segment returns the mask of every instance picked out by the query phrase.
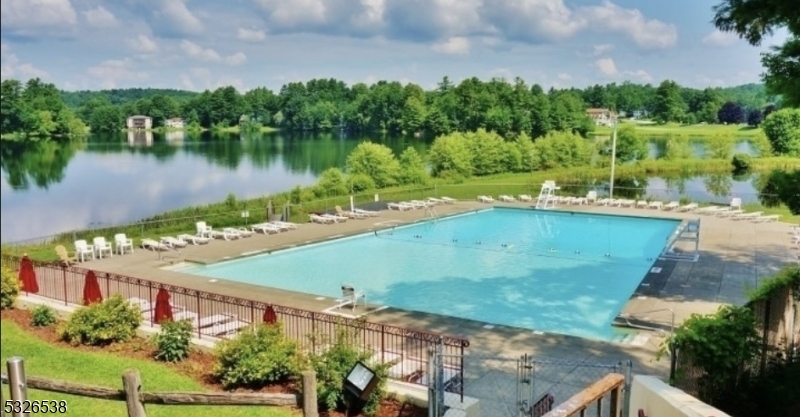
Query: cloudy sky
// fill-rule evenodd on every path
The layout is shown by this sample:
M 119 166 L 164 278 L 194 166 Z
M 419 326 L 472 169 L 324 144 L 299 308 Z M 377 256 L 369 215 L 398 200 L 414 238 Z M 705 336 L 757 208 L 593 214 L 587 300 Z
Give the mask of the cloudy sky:
M 67 90 L 136 87 L 155 87 L 200 90 L 231 84 L 242 90 L 260 86 L 277 89 L 286 82 L 333 77 L 351 83 L 385 79 L 414 82 L 431 89 L 445 74 L 455 81 L 468 77 L 517 77 L 548 87 L 586 86 L 597 83 L 630 81 L 656 83 L 668 78 L 692 87 L 735 85 L 757 81 L 762 70 L 758 54 L 786 38 L 781 32 L 760 47 L 753 47 L 733 35 L 717 32 L 711 23 L 713 0 L 221 0 L 1 0 L 0 5 L 2 44 L 2 79 L 40 77 Z

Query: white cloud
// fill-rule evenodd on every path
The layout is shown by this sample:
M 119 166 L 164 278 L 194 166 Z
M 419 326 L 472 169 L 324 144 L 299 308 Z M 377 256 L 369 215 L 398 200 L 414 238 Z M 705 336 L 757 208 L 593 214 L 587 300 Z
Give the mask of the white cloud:
M 594 66 L 599 70 L 602 75 L 610 77 L 612 76 L 616 76 L 618 73 L 614 60 L 610 58 L 602 58 L 594 61 Z
M 639 81 L 644 82 L 649 82 L 653 80 L 652 76 L 647 72 L 643 70 L 637 70 L 635 71 L 624 71 L 624 75 L 631 77 Z
M 0 78 L 4 79 L 11 78 L 22 78 L 20 79 L 40 78 L 47 77 L 49 74 L 45 71 L 38 68 L 29 63 L 20 62 L 19 58 L 11 52 L 11 47 L 4 43 L 0 43 Z
M 184 52 L 189 57 L 203 61 L 212 62 L 223 62 L 233 66 L 241 65 L 247 61 L 246 55 L 242 52 L 238 52 L 226 57 L 221 56 L 218 52 L 211 48 L 205 48 L 191 41 L 185 39 L 180 42 L 180 47 Z
M 593 45 L 593 54 L 594 56 L 598 56 L 610 51 L 614 48 L 614 45 L 610 44 L 595 44 L 597 45 Z
M 148 80 L 149 76 L 146 72 L 134 70 L 132 61 L 127 58 L 123 60 L 106 60 L 97 65 L 89 67 L 87 70 L 88 75 L 98 80 L 103 88 L 117 88 L 120 81 Z
M 568 81 L 572 79 L 572 78 L 569 74 L 565 73 L 558 73 L 557 75 L 557 79 L 563 81 Z
M 84 18 L 90 26 L 97 28 L 109 28 L 117 26 L 118 22 L 115 16 L 110 11 L 99 5 L 97 8 L 88 10 L 82 12 Z
M 200 67 L 193 67 L 186 73 L 179 74 L 179 81 L 184 88 L 196 91 L 202 89 L 214 89 L 225 86 L 232 86 L 241 91 L 245 91 L 245 84 L 241 78 L 224 75 L 220 76 L 215 79 L 212 76 L 212 72 L 208 68 Z
M 186 5 L 187 0 L 161 0 L 161 12 L 170 20 L 179 26 L 179 27 L 184 33 L 191 34 L 199 34 L 203 29 L 203 23 L 190 11 Z
M 723 32 L 718 30 L 714 30 L 702 39 L 702 43 L 707 46 L 720 47 L 725 47 L 730 46 L 736 43 L 739 39 L 737 35 L 733 33 L 727 32 Z
M 19 35 L 32 36 L 41 35 L 41 29 L 47 28 L 54 29 L 63 29 L 73 26 L 77 21 L 77 14 L 69 0 L 3 0 L 0 4 L 0 23 L 4 30 L 9 30 Z
M 648 19 L 637 9 L 624 9 L 609 1 L 604 0 L 600 6 L 589 6 L 578 9 L 578 17 L 586 20 L 591 29 L 602 32 L 613 32 L 625 34 L 629 37 L 639 46 L 645 48 L 666 48 L 674 46 L 677 42 L 678 35 L 676 26 L 654 19 Z
M 127 45 L 136 51 L 147 54 L 151 54 L 157 52 L 159 48 L 158 44 L 153 40 L 144 34 L 140 34 L 135 38 L 127 39 L 126 41 Z
M 464 37 L 452 37 L 444 41 L 434 44 L 431 48 L 436 52 L 454 55 L 465 55 L 469 53 L 470 47 L 470 43 L 468 39 Z
M 266 33 L 262 30 L 253 29 L 239 28 L 237 31 L 237 38 L 244 41 L 251 42 L 260 42 L 266 40 Z

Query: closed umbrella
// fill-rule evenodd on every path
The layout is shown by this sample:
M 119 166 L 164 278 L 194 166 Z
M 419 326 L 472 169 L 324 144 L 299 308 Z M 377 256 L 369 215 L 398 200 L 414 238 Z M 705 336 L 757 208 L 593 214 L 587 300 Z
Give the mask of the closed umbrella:
M 22 285 L 22 291 L 29 293 L 38 293 L 39 289 L 34 268 L 31 260 L 25 254 L 20 262 L 19 279 Z
M 170 294 L 165 288 L 161 288 L 156 296 L 156 300 L 155 311 L 153 320 L 156 324 L 166 320 L 173 320 L 172 309 L 169 302 L 170 298 Z
M 102 302 L 103 299 L 98 281 L 95 272 L 89 269 L 85 277 L 85 282 L 83 292 L 83 304 L 87 306 L 93 303 L 98 302 Z
M 277 323 L 277 317 L 276 313 L 274 309 L 271 305 L 268 305 L 265 310 L 263 316 L 263 322 L 266 324 L 273 324 Z

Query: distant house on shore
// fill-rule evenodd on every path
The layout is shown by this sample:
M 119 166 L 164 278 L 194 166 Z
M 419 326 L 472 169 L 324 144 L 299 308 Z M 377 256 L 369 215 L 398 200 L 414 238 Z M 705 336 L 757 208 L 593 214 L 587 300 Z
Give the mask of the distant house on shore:
M 597 126 L 603 125 L 607 126 L 611 125 L 617 121 L 617 115 L 615 112 L 608 109 L 598 108 L 590 108 L 586 110 L 587 115 L 594 121 Z
M 138 115 L 127 117 L 126 126 L 129 129 L 152 129 L 152 118 L 148 116 Z
M 170 128 L 182 129 L 185 125 L 184 120 L 181 118 L 170 118 L 165 121 L 165 127 Z

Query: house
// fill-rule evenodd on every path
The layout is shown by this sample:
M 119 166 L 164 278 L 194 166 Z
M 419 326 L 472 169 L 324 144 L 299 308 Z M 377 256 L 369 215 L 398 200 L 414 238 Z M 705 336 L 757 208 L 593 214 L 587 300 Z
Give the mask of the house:
M 127 117 L 126 126 L 129 129 L 152 129 L 152 118 L 148 116 L 138 115 Z
M 617 122 L 617 114 L 609 109 L 595 108 L 590 108 L 586 110 L 587 115 L 594 121 L 597 126 L 606 125 L 604 126 L 609 126 Z
M 181 118 L 170 118 L 165 121 L 165 127 L 170 128 L 182 129 L 185 125 L 184 120 Z

